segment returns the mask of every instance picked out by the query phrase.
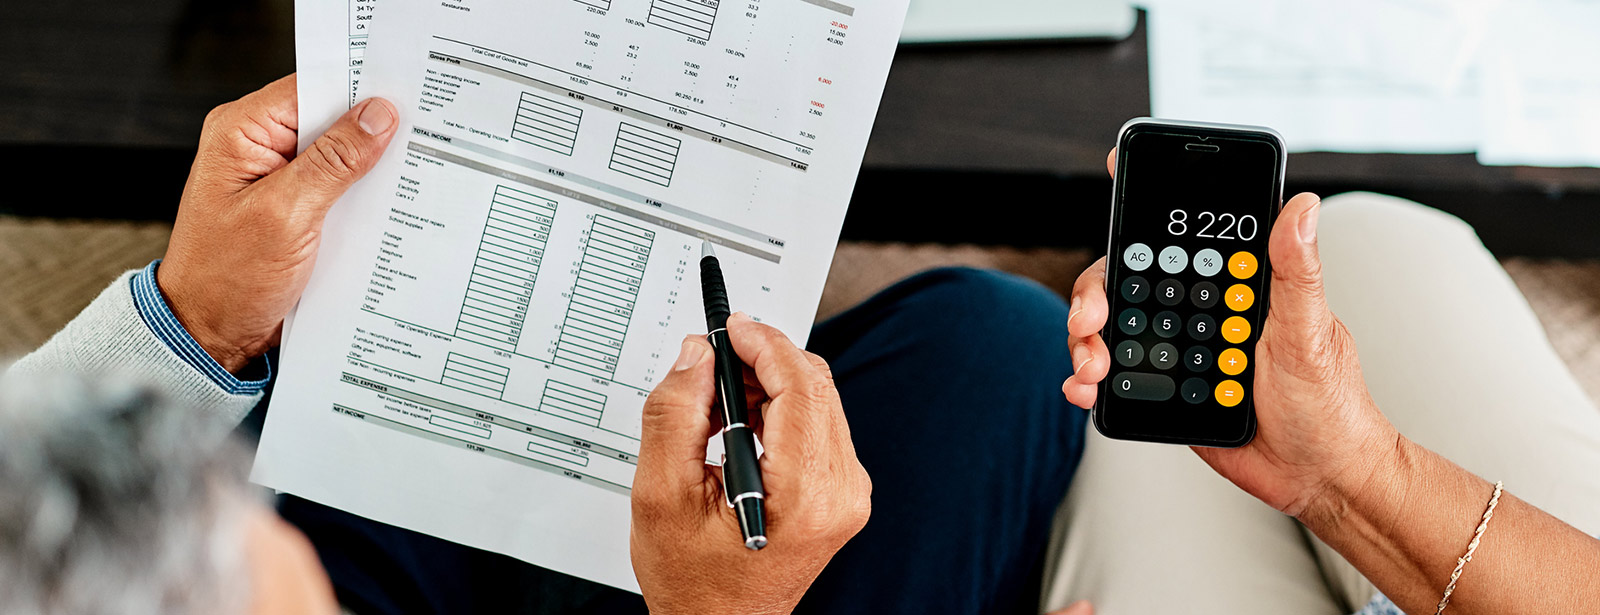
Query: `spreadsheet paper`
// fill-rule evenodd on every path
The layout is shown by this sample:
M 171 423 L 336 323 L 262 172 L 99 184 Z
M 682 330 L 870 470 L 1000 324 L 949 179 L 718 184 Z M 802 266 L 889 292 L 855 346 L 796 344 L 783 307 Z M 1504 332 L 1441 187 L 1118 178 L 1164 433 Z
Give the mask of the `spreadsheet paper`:
M 339 23 L 301 31 L 300 57 L 304 125 L 325 127 L 355 98 L 386 97 L 400 109 L 399 130 L 383 159 L 329 213 L 317 268 L 288 330 L 277 383 L 252 478 L 264 485 L 366 517 L 637 592 L 628 553 L 629 503 L 645 397 L 674 360 L 684 335 L 705 333 L 697 266 L 702 241 L 718 248 L 734 306 L 806 343 L 904 18 L 906 0 L 855 3 L 830 0 L 465 0 L 420 4 L 301 0 L 302 22 L 314 11 Z

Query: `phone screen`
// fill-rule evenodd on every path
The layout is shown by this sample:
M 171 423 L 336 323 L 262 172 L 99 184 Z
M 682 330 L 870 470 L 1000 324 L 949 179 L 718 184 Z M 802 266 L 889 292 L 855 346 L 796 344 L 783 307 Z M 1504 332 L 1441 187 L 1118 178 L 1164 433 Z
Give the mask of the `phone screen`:
M 1102 333 L 1113 361 L 1097 400 L 1094 423 L 1107 437 L 1212 446 L 1243 446 L 1254 435 L 1253 386 L 1255 347 L 1267 311 L 1270 271 L 1267 254 L 1268 238 L 1281 203 L 1283 152 L 1280 140 L 1270 132 L 1143 123 L 1130 126 L 1120 139 L 1107 270 L 1108 324 Z

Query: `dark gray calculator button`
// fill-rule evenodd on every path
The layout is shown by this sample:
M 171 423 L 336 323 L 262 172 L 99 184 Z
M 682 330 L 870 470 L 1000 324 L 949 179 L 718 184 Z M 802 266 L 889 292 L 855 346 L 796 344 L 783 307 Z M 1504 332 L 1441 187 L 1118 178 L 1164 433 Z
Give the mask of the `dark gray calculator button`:
M 1175 391 L 1176 385 L 1173 379 L 1164 375 L 1129 372 L 1124 372 L 1113 377 L 1110 383 L 1111 390 L 1118 396 L 1129 399 L 1155 401 L 1164 401 L 1171 398 Z
M 1185 351 L 1183 360 L 1185 365 L 1190 371 L 1199 373 L 1207 370 L 1212 366 L 1214 359 L 1212 351 L 1203 346 L 1193 346 Z
M 1188 326 L 1189 336 L 1198 341 L 1204 341 L 1208 340 L 1214 336 L 1216 331 L 1217 326 L 1213 318 L 1208 315 L 1200 314 L 1191 318 Z
M 1121 288 L 1121 296 L 1126 300 L 1134 303 L 1138 303 L 1147 299 L 1151 292 L 1149 283 L 1143 278 L 1139 276 L 1130 276 L 1123 281 Z
M 1163 338 L 1171 338 L 1177 336 L 1182 330 L 1182 322 L 1180 317 L 1175 313 L 1171 311 L 1164 311 L 1157 313 L 1152 322 L 1152 329 L 1159 336 Z
M 1127 367 L 1132 367 L 1136 366 L 1142 362 L 1145 355 L 1144 348 L 1138 343 L 1132 340 L 1128 340 L 1120 343 L 1115 350 L 1115 359 L 1121 365 Z
M 1123 311 L 1118 318 L 1117 324 L 1120 330 L 1124 333 L 1130 335 L 1136 335 L 1142 333 L 1145 329 L 1147 325 L 1147 318 L 1144 312 L 1136 308 L 1130 308 Z
M 1174 306 L 1182 302 L 1185 296 L 1185 290 L 1182 284 L 1178 281 L 1174 279 L 1166 279 L 1157 284 L 1155 291 L 1157 301 L 1166 306 Z
M 1191 301 L 1198 307 L 1204 309 L 1208 309 L 1216 305 L 1219 299 L 1219 291 L 1217 286 L 1210 282 L 1200 282 L 1195 285 L 1191 291 Z
M 1208 399 L 1210 394 L 1210 386 L 1205 380 L 1198 378 L 1189 378 L 1183 383 L 1181 391 L 1183 399 L 1187 402 L 1193 404 L 1198 404 L 1202 403 Z
M 1150 349 L 1149 354 L 1150 363 L 1154 366 L 1163 370 L 1170 369 L 1176 365 L 1180 358 L 1179 352 L 1173 345 L 1166 343 L 1158 343 Z

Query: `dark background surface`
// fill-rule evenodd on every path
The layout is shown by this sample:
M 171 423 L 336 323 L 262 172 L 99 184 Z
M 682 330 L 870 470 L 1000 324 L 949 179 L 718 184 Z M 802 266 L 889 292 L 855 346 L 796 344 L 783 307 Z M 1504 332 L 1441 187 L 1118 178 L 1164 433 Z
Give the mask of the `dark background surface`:
M 1123 121 L 1150 113 L 1144 27 L 1129 39 L 1113 43 L 1071 42 L 902 48 L 896 58 L 844 232 L 845 239 L 1052 246 L 1103 246 L 1110 191 L 1104 159 Z M 241 96 L 294 69 L 292 0 L 140 0 L 72 0 L 58 3 L 12 3 L 0 25 L 0 164 L 6 178 L 0 213 L 29 216 L 171 220 L 202 119 L 210 108 Z M 1357 189 L 1401 195 L 1454 213 L 1476 226 L 1488 246 L 1501 254 L 1600 258 L 1600 169 L 1550 169 L 1479 166 L 1471 155 L 1368 155 L 1315 153 L 1290 156 L 1288 189 L 1332 194 Z

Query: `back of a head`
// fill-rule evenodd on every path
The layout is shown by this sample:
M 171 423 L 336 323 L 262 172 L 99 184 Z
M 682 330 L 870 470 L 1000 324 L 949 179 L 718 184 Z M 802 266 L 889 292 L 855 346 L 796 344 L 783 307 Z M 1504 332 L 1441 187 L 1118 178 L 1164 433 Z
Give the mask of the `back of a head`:
M 33 615 L 99 614 L 156 615 L 211 615 L 243 612 L 249 598 L 244 532 L 252 497 L 246 485 L 247 462 L 223 427 L 203 413 L 173 405 L 145 388 L 64 378 L 25 382 L 12 378 L 0 383 L 0 589 L 0 613 Z

